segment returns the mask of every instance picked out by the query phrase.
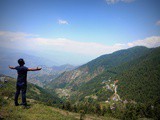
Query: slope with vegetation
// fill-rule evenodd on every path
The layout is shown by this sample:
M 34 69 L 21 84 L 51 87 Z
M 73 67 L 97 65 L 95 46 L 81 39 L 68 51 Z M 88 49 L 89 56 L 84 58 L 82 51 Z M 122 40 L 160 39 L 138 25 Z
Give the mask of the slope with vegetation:
M 61 101 L 62 100 L 58 98 L 56 94 L 56 93 L 47 91 L 44 89 L 38 86 L 34 85 L 30 83 L 28 83 L 27 88 L 27 98 L 37 100 L 41 102 L 46 102 L 46 104 L 53 105 L 56 103 L 57 104 L 59 104 Z M 1 96 L 5 97 L 5 98 L 9 99 L 11 98 L 12 100 L 15 92 L 16 81 L 15 79 L 8 76 L 2 75 L 0 75 L 0 92 Z
M 133 100 L 137 102 L 143 102 L 141 103 L 154 101 L 158 99 L 159 99 L 160 93 L 159 94 L 160 89 L 159 84 L 160 86 L 160 47 L 158 48 L 150 49 L 148 52 L 136 59 L 132 61 L 124 63 L 118 66 L 112 67 L 105 71 L 101 74 L 90 80 L 90 81 L 83 85 L 79 87 L 78 91 L 85 93 L 80 97 L 83 98 L 87 95 L 94 94 L 98 96 L 99 100 L 99 101 L 103 101 L 107 99 L 107 95 L 109 95 L 108 98 L 111 94 L 110 92 L 103 89 L 104 84 L 100 84 L 105 80 L 108 80 L 111 76 L 113 80 L 119 79 L 118 86 L 118 92 L 124 101 L 125 99 L 132 100 Z M 106 95 L 106 97 L 103 96 Z
M 38 108 L 44 105 L 48 110 L 53 109 L 46 106 L 46 105 L 53 106 L 57 106 L 62 109 L 61 113 L 65 110 L 72 112 L 69 117 L 75 119 L 80 117 L 81 119 L 95 119 L 109 119 L 116 118 L 114 119 L 134 120 L 143 118 L 160 119 L 159 112 L 160 114 L 160 86 L 160 47 L 150 49 L 145 47 L 138 46 L 129 49 L 123 50 L 118 51 L 111 54 L 101 56 L 98 58 L 74 70 L 63 73 L 53 81 L 52 81 L 44 87 L 47 89 L 45 90 L 35 85 L 29 84 L 28 95 L 30 96 L 28 100 L 31 104 L 34 110 L 36 109 L 36 105 L 32 104 L 33 101 L 37 104 Z M 13 92 L 15 81 L 9 77 L 4 77 L 10 81 L 7 85 L 9 87 L 5 87 L 5 82 L 2 86 L 0 90 L 1 96 L 1 106 L 6 106 L 12 104 L 7 100 L 13 99 Z M 9 111 L 7 107 L 3 107 L 3 111 Z M 96 115 L 94 118 L 86 114 Z M 58 95 L 53 91 L 57 92 L 60 98 L 56 97 Z M 119 97 L 117 100 L 115 96 Z M 78 115 L 79 117 L 72 117 Z M 6 114 L 10 115 L 8 112 Z
M 102 104 L 106 101 L 105 105 L 109 105 L 109 109 L 116 109 L 116 116 L 114 117 L 121 118 L 125 118 L 129 117 L 137 119 L 143 117 L 155 117 L 156 120 L 160 117 L 156 114 L 160 112 L 160 86 L 159 88 L 160 82 L 160 47 L 154 48 L 149 48 L 139 46 L 123 50 L 118 51 L 111 54 L 101 56 L 98 58 L 72 71 L 66 72 L 64 73 L 55 80 L 50 83 L 46 88 L 53 90 L 62 89 L 60 90 L 65 90 L 69 91 L 69 95 L 61 97 L 70 101 L 74 105 L 83 103 L 84 107 L 85 110 L 86 102 L 93 105 L 93 109 L 88 111 L 94 111 L 95 106 L 97 102 Z M 110 77 L 113 83 L 116 80 L 118 80 L 117 86 L 118 84 L 117 93 L 121 97 L 121 101 L 116 102 L 113 98 L 114 98 L 114 91 L 107 90 L 105 85 L 102 83 L 109 80 Z
M 29 72 L 28 78 L 29 82 L 30 82 L 39 86 L 43 87 L 43 86 L 51 81 L 55 81 L 53 80 L 59 76 L 59 75 L 65 71 L 69 71 L 74 69 L 76 67 L 68 64 L 64 64 L 66 65 L 56 66 L 48 67 L 44 65 L 41 65 L 42 70 L 37 72 L 31 73 Z
M 105 71 L 108 70 L 108 72 L 112 73 L 116 73 L 113 71 L 109 71 L 109 69 L 110 69 L 117 66 L 124 64 L 128 62 L 133 61 L 142 56 L 146 54 L 149 50 L 148 48 L 144 47 L 136 47 L 125 50 L 122 50 L 115 52 L 111 54 L 103 55 L 78 68 L 74 70 L 67 72 L 65 72 L 55 80 L 50 83 L 49 84 L 47 87 L 52 88 L 56 88 L 71 87 L 75 89 L 82 84 L 87 82 L 94 78 L 95 77 L 101 74 Z M 139 52 L 140 51 L 142 52 Z
M 45 90 L 35 85 L 29 83 L 28 85 L 27 98 L 28 107 L 18 106 L 14 106 L 14 102 L 15 84 L 15 79 L 1 74 L 0 77 L 0 119 L 9 120 L 56 120 L 80 120 L 78 119 L 85 120 L 106 120 L 104 119 L 117 120 L 113 118 L 108 116 L 98 116 L 95 114 L 86 114 L 82 108 L 76 109 L 73 110 L 72 106 L 69 104 L 60 103 L 61 100 L 55 96 L 57 95 L 52 93 L 52 94 Z M 19 99 L 19 103 L 21 100 L 21 96 Z

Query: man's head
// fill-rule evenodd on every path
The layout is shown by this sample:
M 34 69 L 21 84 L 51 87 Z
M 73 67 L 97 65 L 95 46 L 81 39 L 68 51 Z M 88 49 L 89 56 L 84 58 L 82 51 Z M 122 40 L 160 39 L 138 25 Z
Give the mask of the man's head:
M 22 66 L 26 63 L 25 62 L 21 57 L 18 61 L 18 63 L 21 67 Z

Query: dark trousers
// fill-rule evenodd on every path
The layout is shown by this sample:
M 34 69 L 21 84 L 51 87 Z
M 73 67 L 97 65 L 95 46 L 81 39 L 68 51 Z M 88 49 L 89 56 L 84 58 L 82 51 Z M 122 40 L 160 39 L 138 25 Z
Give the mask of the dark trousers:
M 15 100 L 15 105 L 19 104 L 18 103 L 18 98 L 21 91 L 22 94 L 22 105 L 26 105 L 27 104 L 26 101 L 26 95 L 27 85 L 18 85 L 17 83 L 16 87 Z

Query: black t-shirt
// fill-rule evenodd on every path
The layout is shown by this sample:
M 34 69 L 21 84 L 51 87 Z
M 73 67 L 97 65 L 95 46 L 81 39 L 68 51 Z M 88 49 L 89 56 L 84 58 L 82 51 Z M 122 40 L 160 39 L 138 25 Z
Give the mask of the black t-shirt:
M 17 84 L 23 85 L 24 83 L 26 86 L 27 82 L 27 74 L 28 68 L 24 66 L 18 66 L 14 68 L 17 70 L 18 77 L 17 78 Z

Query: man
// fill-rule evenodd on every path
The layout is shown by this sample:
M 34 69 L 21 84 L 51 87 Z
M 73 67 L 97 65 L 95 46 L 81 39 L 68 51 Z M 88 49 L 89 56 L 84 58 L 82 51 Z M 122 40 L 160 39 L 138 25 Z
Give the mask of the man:
M 24 66 L 25 62 L 21 57 L 18 61 L 19 66 L 15 67 L 11 66 L 9 66 L 10 69 L 14 69 L 17 70 L 18 75 L 17 80 L 16 86 L 15 101 L 15 106 L 16 106 L 20 105 L 18 103 L 18 98 L 21 90 L 22 94 L 22 103 L 21 105 L 27 106 L 26 97 L 27 83 L 27 71 L 37 71 L 43 69 L 41 68 L 36 67 L 38 68 L 28 68 Z

